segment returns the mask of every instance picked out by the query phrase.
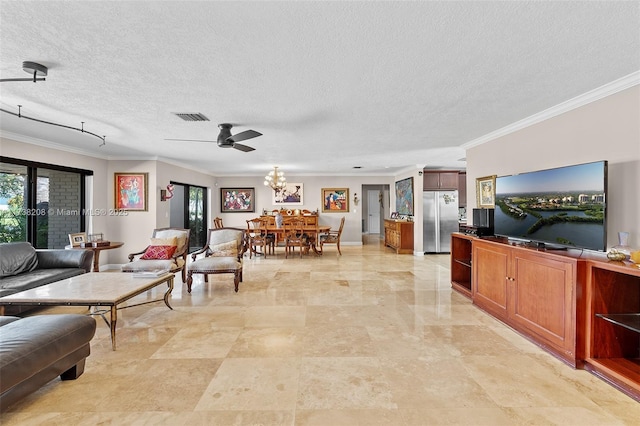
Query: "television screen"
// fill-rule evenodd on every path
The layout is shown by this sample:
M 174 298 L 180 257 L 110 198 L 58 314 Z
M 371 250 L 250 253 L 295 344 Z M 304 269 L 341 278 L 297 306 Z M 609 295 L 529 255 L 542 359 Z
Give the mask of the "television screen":
M 522 240 L 548 244 L 550 248 L 554 246 L 580 248 L 601 251 L 606 251 L 606 213 L 607 161 L 595 162 L 505 176 L 497 177 L 495 187 L 496 194 L 494 218 L 495 234 Z

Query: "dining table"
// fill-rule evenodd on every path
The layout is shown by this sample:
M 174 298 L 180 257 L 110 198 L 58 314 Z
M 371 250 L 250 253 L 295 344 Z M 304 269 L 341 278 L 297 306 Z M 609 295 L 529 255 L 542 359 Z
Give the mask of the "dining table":
M 319 255 L 323 254 L 317 249 L 317 242 L 320 234 L 328 232 L 331 228 L 330 226 L 326 225 L 305 225 L 301 230 L 309 235 L 315 237 L 310 239 L 310 248 L 315 254 Z M 287 227 L 278 227 L 274 225 L 269 225 L 261 229 L 266 230 L 267 233 L 275 235 L 275 245 L 277 246 L 279 241 L 284 241 L 284 235 Z M 251 232 L 248 229 L 247 232 Z

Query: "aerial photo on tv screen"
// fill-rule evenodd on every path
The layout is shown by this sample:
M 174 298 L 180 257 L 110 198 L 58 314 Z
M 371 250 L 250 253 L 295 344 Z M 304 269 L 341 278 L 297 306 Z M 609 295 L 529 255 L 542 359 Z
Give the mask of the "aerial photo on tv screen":
M 496 178 L 496 204 L 494 220 L 496 234 L 572 247 L 576 247 L 597 250 L 604 250 L 605 222 L 606 162 L 591 163 L 501 177 Z

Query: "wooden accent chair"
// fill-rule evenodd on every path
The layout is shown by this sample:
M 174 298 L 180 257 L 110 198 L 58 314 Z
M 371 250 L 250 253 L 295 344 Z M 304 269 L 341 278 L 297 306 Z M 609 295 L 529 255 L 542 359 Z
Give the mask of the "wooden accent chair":
M 245 230 L 237 228 L 221 228 L 219 229 L 209 229 L 207 241 L 206 245 L 201 249 L 191 254 L 192 261 L 187 268 L 187 287 L 189 294 L 191 291 L 193 278 L 193 274 L 204 274 L 204 282 L 208 282 L 208 274 L 214 274 L 229 273 L 234 274 L 234 279 L 235 291 L 238 292 L 240 282 L 242 282 L 243 260 L 243 255 L 246 250 L 246 234 Z M 197 259 L 198 256 L 204 254 L 204 257 Z
M 121 267 L 122 272 L 145 272 L 159 270 L 166 270 L 176 273 L 181 271 L 183 283 L 186 279 L 186 274 L 185 267 L 189 246 L 189 242 L 190 230 L 179 228 L 158 228 L 154 229 L 150 243 L 145 249 L 128 255 L 129 263 L 125 264 Z M 173 245 L 176 249 L 170 249 Z
M 340 244 L 340 240 L 344 225 L 345 221 L 344 215 L 341 220 L 340 225 L 338 231 L 333 231 L 329 230 L 329 231 L 319 236 L 319 243 L 320 253 L 323 253 L 323 244 L 336 244 L 339 255 L 341 255 Z
M 247 222 L 248 247 L 251 260 L 252 254 L 258 254 L 257 247 L 262 247 L 262 252 L 266 259 L 267 252 L 273 245 L 273 237 L 267 233 L 267 221 L 262 218 L 256 218 L 245 221 Z
M 292 218 L 284 222 L 285 244 L 285 258 L 288 258 L 289 251 L 295 252 L 295 247 L 299 247 L 300 251 L 300 256 L 302 259 L 303 250 L 308 251 L 309 245 L 308 236 L 304 232 L 305 221 L 301 218 Z
M 214 226 L 215 229 L 219 229 L 224 227 L 222 218 L 220 217 L 216 217 L 213 222 Z

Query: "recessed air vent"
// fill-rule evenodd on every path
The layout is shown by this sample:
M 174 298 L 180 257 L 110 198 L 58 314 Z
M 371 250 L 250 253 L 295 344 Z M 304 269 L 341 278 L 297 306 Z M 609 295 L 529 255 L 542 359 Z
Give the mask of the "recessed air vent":
M 174 114 L 185 121 L 210 121 L 207 117 L 200 113 L 172 113 Z

